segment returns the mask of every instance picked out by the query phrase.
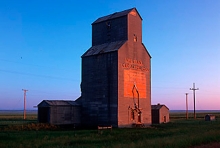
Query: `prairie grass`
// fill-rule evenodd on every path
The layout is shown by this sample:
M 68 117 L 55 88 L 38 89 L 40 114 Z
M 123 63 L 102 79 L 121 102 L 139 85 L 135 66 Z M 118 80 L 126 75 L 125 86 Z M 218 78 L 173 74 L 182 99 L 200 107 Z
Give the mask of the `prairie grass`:
M 54 127 L 50 125 L 37 123 L 35 119 L 33 122 L 25 122 L 21 124 L 13 124 L 5 126 L 0 128 L 0 147 L 16 147 L 20 148 L 27 147 L 31 147 L 35 148 L 42 147 L 53 147 L 57 148 L 61 147 L 88 148 L 86 147 L 95 148 L 104 148 L 108 147 L 121 148 L 143 148 L 147 147 L 152 148 L 158 148 L 162 147 L 169 148 L 185 148 L 192 147 L 198 145 L 206 144 L 220 141 L 220 122 L 219 120 L 208 122 L 201 118 L 195 120 L 191 118 L 187 120 L 184 119 L 184 114 L 171 114 L 171 122 L 166 124 L 154 125 L 148 128 L 135 128 L 131 129 L 125 128 L 121 129 L 105 130 L 100 134 L 95 130 L 88 130 L 62 129 L 58 127 Z M 216 113 L 216 116 L 219 117 L 220 113 Z M 16 126 L 22 127 L 24 128 L 15 128 Z M 5 119 L 1 119 L 0 124 Z M 201 113 L 201 117 L 205 117 Z

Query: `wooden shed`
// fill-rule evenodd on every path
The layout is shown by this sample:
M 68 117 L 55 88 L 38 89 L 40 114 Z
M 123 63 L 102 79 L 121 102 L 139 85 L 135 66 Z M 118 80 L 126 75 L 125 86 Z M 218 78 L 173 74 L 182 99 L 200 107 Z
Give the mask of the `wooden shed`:
M 56 100 L 43 100 L 42 102 L 38 104 L 38 122 L 41 123 L 48 123 L 56 125 L 61 125 L 72 124 L 76 125 L 76 126 L 81 124 L 81 118 L 80 120 L 81 112 L 81 106 L 77 103 L 74 101 Z
M 151 105 L 152 122 L 152 124 L 158 124 L 165 123 L 169 122 L 169 108 L 164 105 L 158 104 L 156 105 Z
M 205 121 L 211 121 L 215 120 L 215 115 L 209 114 L 208 113 L 205 117 Z

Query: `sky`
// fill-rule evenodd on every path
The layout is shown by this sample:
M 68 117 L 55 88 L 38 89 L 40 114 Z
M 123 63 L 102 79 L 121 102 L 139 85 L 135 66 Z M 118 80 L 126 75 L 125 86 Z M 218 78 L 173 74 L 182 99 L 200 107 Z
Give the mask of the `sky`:
M 185 93 L 189 93 L 188 98 L 189 109 L 193 110 L 193 91 L 189 89 L 192 88 L 194 83 L 199 90 L 196 91 L 196 109 L 201 110 L 220 110 L 220 8 L 220 0 L 124 0 L 113 0 L 109 1 L 95 0 L 91 1 L 61 0 L 19 0 L 10 0 L 6 1 L 2 0 L 0 3 L 0 110 L 12 110 L 23 109 L 24 105 L 24 91 L 21 89 L 27 89 L 26 98 L 26 109 L 34 109 L 43 100 L 75 100 L 80 96 L 81 70 L 81 55 L 91 47 L 92 23 L 98 18 L 103 16 L 135 7 L 143 19 L 142 24 L 142 30 L 143 42 L 152 57 L 151 62 L 152 74 L 151 83 L 151 103 L 155 104 L 159 103 L 164 104 L 171 110 L 184 110 L 186 107 L 186 97 Z

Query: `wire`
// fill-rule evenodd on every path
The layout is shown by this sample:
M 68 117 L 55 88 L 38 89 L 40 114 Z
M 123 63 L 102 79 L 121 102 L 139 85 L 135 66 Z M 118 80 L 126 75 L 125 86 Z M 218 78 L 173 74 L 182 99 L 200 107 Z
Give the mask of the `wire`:
M 186 88 L 176 87 L 152 87 L 152 88 L 165 89 L 188 89 L 190 88 Z
M 25 75 L 39 77 L 47 78 L 52 79 L 58 79 L 70 81 L 78 81 L 73 79 L 67 78 L 58 77 L 43 75 L 34 74 L 21 72 L 6 70 L 0 69 L 0 71 L 8 73 L 17 74 Z
M 38 67 L 42 67 L 52 69 L 57 69 L 66 71 L 70 71 L 70 70 L 58 68 L 56 67 L 52 67 L 39 65 L 33 64 L 28 64 L 20 62 L 10 61 L 11 60 L 0 59 L 0 61 L 8 62 L 13 63 L 24 65 L 26 65 Z

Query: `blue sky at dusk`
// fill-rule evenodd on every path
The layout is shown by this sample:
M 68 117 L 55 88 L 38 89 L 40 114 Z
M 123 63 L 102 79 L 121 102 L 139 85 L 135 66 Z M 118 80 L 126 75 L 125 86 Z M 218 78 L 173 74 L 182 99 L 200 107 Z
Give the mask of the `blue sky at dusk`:
M 143 42 L 152 57 L 151 62 L 152 74 L 152 104 L 160 103 L 165 104 L 172 110 L 185 109 L 185 93 L 189 93 L 188 97 L 189 101 L 189 109 L 193 109 L 193 92 L 189 89 L 193 87 L 193 83 L 196 83 L 196 88 L 200 88 L 196 93 L 196 109 L 207 109 L 220 110 L 220 8 L 220 0 L 144 0 L 116 0 L 106 1 L 96 0 L 92 1 L 58 0 L 37 1 L 23 0 L 2 0 L 0 3 L 0 110 L 23 109 L 23 93 L 22 89 L 27 89 L 27 109 L 31 109 L 43 100 L 75 100 L 80 96 L 81 70 L 81 56 L 85 51 L 91 47 L 92 23 L 99 17 L 135 7 L 143 18 L 142 26 L 143 36 Z

